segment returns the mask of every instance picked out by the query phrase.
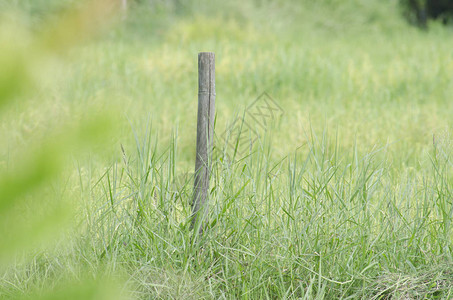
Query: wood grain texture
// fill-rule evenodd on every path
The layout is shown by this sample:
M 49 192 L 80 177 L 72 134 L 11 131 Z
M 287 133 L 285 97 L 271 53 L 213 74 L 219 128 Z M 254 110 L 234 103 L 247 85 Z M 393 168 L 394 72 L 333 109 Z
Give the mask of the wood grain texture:
M 193 209 L 192 220 L 192 227 L 202 233 L 204 224 L 207 218 L 208 210 L 209 183 L 213 144 L 213 133 L 215 110 L 215 54 L 210 52 L 203 52 L 198 54 L 198 105 L 197 128 L 196 156 L 194 189 L 192 209 Z

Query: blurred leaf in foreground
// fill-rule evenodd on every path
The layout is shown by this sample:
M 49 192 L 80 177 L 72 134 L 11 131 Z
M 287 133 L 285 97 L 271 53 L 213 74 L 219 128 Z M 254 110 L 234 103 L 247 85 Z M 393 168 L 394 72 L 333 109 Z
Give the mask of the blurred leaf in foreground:
M 24 152 L 13 158 L 13 165 L 6 171 L 0 171 L 0 262 L 3 256 L 7 257 L 16 251 L 40 239 L 44 233 L 58 231 L 73 209 L 70 201 L 65 201 L 64 195 L 57 195 L 60 199 L 48 199 L 56 195 L 42 196 L 43 190 L 59 177 L 71 155 L 104 144 L 114 131 L 115 123 L 111 116 L 106 113 L 100 115 L 94 115 L 78 124 L 65 126 L 60 132 L 50 137 L 45 141 L 41 141 L 36 145 L 32 146 Z M 45 209 L 41 218 L 35 214 L 26 214 L 31 209 L 36 210 L 38 205 L 46 205 Z
M 103 31 L 115 20 L 115 16 L 118 9 L 118 1 L 110 0 L 93 0 L 91 1 L 84 1 L 75 9 L 68 9 L 63 13 L 59 14 L 44 22 L 40 27 L 37 34 L 31 35 L 27 30 L 25 24 L 20 22 L 21 16 L 16 13 L 0 12 L 0 65 L 2 70 L 0 74 L 0 110 L 22 92 L 30 88 L 33 76 L 41 77 L 39 63 L 48 57 L 63 54 L 70 48 L 83 42 Z
M 25 49 L 30 46 L 30 41 L 29 36 L 24 27 L 19 20 L 20 18 L 14 15 L 0 14 L 0 64 L 1 68 L 0 77 L 0 110 L 3 108 L 4 104 L 12 100 L 14 96 L 20 93 L 24 86 L 30 85 L 30 81 L 27 63 L 30 58 L 27 58 Z
M 29 250 L 56 239 L 73 219 L 74 207 L 78 200 L 64 187 L 57 191 L 53 188 L 64 186 L 70 175 L 62 175 L 67 168 L 69 159 L 85 150 L 98 147 L 108 140 L 115 124 L 111 116 L 103 111 L 81 120 L 67 121 L 49 130 L 45 139 L 25 140 L 25 149 L 14 149 L 7 158 L 7 168 L 0 168 L 0 270 L 6 266 L 14 264 L 15 257 Z M 77 3 L 77 8 L 67 10 L 39 23 L 33 28 L 20 21 L 20 12 L 11 13 L 11 17 L 6 17 L 9 13 L 4 11 L 0 12 L 0 117 L 6 106 L 14 101 L 23 100 L 24 92 L 31 94 L 38 78 L 44 75 L 45 64 L 58 54 L 60 56 L 72 47 L 100 32 L 113 19 L 115 8 L 115 0 L 94 0 Z M 62 285 L 47 278 L 37 292 L 24 290 L 22 299 L 121 299 L 118 289 L 108 281 L 94 280 L 82 275 L 76 280 L 69 280 Z M 66 278 L 66 274 L 58 274 L 58 278 Z M 19 115 L 21 111 L 11 111 Z

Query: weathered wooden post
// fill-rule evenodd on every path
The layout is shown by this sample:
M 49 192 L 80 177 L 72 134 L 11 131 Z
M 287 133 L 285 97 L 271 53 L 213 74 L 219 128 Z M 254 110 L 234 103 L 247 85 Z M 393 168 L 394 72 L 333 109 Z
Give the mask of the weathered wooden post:
M 202 52 L 198 54 L 198 105 L 197 128 L 196 156 L 194 189 L 192 209 L 192 227 L 201 234 L 208 212 L 208 201 L 210 173 L 213 144 L 213 134 L 215 111 L 215 54 L 210 52 Z

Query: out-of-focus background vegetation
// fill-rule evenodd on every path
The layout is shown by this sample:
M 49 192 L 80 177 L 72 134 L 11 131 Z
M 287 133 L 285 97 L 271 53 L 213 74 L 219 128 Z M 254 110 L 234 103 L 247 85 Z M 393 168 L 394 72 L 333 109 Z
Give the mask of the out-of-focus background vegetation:
M 451 298 L 453 293 L 452 253 L 453 241 L 451 220 L 453 213 L 451 145 L 453 78 L 452 1 L 419 0 L 221 1 L 143 1 L 0 0 L 0 223 L 0 297 L 8 299 L 97 299 L 132 298 L 145 299 L 216 298 L 396 299 Z M 216 153 L 211 184 L 209 225 L 201 240 L 193 240 L 188 224 L 193 181 L 197 102 L 197 52 L 208 51 L 216 53 Z M 264 91 L 285 111 L 282 117 L 274 120 L 244 154 L 228 147 L 223 134 Z

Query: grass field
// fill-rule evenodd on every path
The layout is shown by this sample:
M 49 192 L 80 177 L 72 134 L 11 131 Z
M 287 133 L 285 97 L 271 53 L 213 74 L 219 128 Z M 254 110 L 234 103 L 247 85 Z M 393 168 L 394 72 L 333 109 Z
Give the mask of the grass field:
M 453 51 L 452 29 L 433 22 L 427 31 L 411 27 L 402 19 L 396 1 L 333 0 L 311 1 L 192 1 L 165 1 L 132 6 L 126 15 L 92 39 L 79 43 L 70 23 L 61 36 L 47 22 L 61 12 L 59 1 L 0 1 L 2 13 L 0 63 L 17 62 L 0 80 L 0 103 L 0 169 L 0 220 L 0 298 L 15 299 L 303 299 L 453 299 L 453 183 L 452 179 Z M 192 200 L 197 106 L 197 53 L 208 50 L 216 53 L 216 134 L 208 225 L 201 238 L 194 238 L 189 227 Z M 265 92 L 281 107 L 281 114 L 266 119 L 266 125 L 253 134 L 244 127 L 243 118 L 253 129 L 260 126 L 245 113 L 265 102 L 252 103 Z M 242 139 L 236 140 L 241 126 L 229 131 L 233 123 L 242 125 Z M 46 41 L 46 29 L 52 34 L 49 44 L 34 41 Z

